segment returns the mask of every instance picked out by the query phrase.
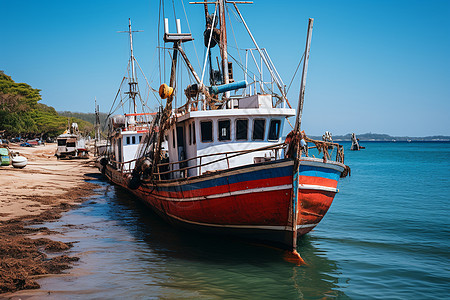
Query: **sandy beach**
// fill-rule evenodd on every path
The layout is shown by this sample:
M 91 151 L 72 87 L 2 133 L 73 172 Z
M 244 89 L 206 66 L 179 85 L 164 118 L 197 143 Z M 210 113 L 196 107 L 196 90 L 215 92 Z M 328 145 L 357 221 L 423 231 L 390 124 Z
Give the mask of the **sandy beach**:
M 39 288 L 39 285 L 32 279 L 39 275 L 60 273 L 65 269 L 70 268 L 70 263 L 79 259 L 64 255 L 64 250 L 71 248 L 71 243 L 64 243 L 44 238 L 39 238 L 39 234 L 48 234 L 49 230 L 44 227 L 30 226 L 57 219 L 62 213 L 82 203 L 87 196 L 91 195 L 95 185 L 88 182 L 90 173 L 98 173 L 93 166 L 93 159 L 71 160 L 57 160 L 55 156 L 56 144 L 48 144 L 44 146 L 28 147 L 21 147 L 15 144 L 9 144 L 10 150 L 17 152 L 28 159 L 28 165 L 22 169 L 16 169 L 11 166 L 0 167 L 1 186 L 0 191 L 0 293 L 10 292 L 22 289 Z M 48 258 L 47 253 L 52 253 L 52 259 Z

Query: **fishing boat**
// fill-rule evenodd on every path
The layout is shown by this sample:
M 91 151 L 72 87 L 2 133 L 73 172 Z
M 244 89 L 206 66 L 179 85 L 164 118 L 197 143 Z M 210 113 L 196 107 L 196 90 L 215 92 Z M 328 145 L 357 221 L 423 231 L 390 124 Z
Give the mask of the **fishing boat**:
M 85 159 L 89 157 L 89 151 L 86 146 L 86 142 L 84 138 L 80 134 L 78 128 L 78 123 L 72 123 L 72 125 L 62 134 L 57 137 L 57 149 L 55 155 L 58 159 L 74 159 L 78 158 Z
M 354 151 L 358 151 L 362 149 L 365 149 L 365 147 L 361 146 L 360 147 L 359 140 L 356 136 L 355 133 L 352 133 L 351 140 L 352 144 L 350 150 Z
M 301 259 L 296 250 L 298 238 L 315 228 L 327 212 L 338 190 L 337 185 L 339 179 L 348 175 L 350 168 L 344 164 L 344 151 L 342 146 L 332 142 L 311 140 L 301 129 L 301 121 L 313 20 L 309 20 L 303 66 L 298 110 L 293 109 L 288 100 L 285 86 L 266 50 L 259 47 L 235 2 L 230 2 L 253 43 L 253 47 L 245 51 L 252 56 L 259 55 L 259 59 L 253 59 L 260 73 L 253 73 L 253 83 L 246 82 L 251 76 L 246 64 L 237 64 L 242 68 L 243 80 L 236 81 L 232 62 L 228 60 L 225 17 L 225 0 L 214 2 L 198 2 L 204 4 L 206 24 L 204 33 L 205 55 L 204 66 L 210 65 L 209 72 L 202 71 L 201 77 L 197 74 L 182 46 L 193 39 L 191 33 L 182 33 L 179 19 L 176 33 L 170 33 L 168 19 L 164 20 L 164 43 L 172 44 L 170 80 L 168 84 L 162 84 L 158 91 L 161 98 L 166 100 L 166 105 L 154 114 L 133 112 L 111 118 L 108 153 L 100 159 L 99 168 L 111 181 L 129 190 L 167 221 L 179 227 L 216 234 L 229 235 L 273 245 L 291 252 Z M 178 61 L 180 57 L 194 81 L 181 92 L 176 82 Z M 136 106 L 136 81 L 132 69 L 128 93 L 132 108 Z M 296 117 L 295 124 L 286 138 L 281 137 L 288 117 Z M 213 69 L 212 48 L 219 45 L 218 71 Z M 131 22 L 129 28 L 131 51 L 130 65 L 134 68 Z M 183 104 L 174 108 L 174 99 L 183 97 Z M 269 79 L 263 79 L 263 67 L 268 71 Z M 209 74 L 209 82 L 204 81 L 204 74 Z M 214 6 L 214 13 L 208 12 L 208 7 Z M 330 153 L 330 149 L 335 149 L 335 153 Z

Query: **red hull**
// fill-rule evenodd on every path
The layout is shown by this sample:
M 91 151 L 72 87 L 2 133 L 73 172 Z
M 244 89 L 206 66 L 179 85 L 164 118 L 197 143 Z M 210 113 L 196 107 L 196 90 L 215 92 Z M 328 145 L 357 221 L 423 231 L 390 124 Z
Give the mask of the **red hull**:
M 299 168 L 299 184 L 297 204 L 298 209 L 297 224 L 293 226 L 292 219 L 293 206 L 292 204 L 294 160 L 285 160 L 220 171 L 212 174 L 166 182 L 155 182 L 146 181 L 137 189 L 131 191 L 160 215 L 171 223 L 192 229 L 221 234 L 233 235 L 254 240 L 258 240 L 291 250 L 296 247 L 292 237 L 295 231 L 300 236 L 312 230 L 320 221 L 328 210 L 337 191 L 336 186 L 344 165 L 324 163 L 319 160 L 312 160 L 302 161 Z M 105 174 L 114 182 L 126 188 L 128 179 L 118 172 L 108 167 Z

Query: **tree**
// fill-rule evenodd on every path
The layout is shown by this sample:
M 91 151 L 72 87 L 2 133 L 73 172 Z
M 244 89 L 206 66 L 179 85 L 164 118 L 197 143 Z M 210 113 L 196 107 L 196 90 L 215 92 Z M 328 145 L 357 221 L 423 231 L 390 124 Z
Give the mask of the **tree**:
M 93 130 L 93 124 L 76 118 L 70 118 L 70 121 L 65 117 L 58 114 L 54 108 L 38 102 L 42 100 L 39 89 L 35 89 L 25 83 L 17 83 L 13 81 L 11 77 L 0 71 L 0 131 L 5 130 L 6 135 L 13 136 L 13 135 L 44 136 L 55 136 L 62 133 L 67 128 L 68 120 L 70 124 L 74 122 L 78 123 L 81 132 L 88 133 Z

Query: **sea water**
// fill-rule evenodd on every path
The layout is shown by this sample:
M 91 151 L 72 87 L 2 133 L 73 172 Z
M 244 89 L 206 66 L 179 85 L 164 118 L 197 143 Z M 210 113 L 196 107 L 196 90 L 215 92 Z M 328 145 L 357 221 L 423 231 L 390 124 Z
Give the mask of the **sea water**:
M 177 230 L 164 222 L 127 192 L 93 175 L 99 195 L 92 197 L 79 208 L 66 213 L 60 220 L 45 225 L 52 229 L 59 230 L 62 234 L 51 237 L 64 241 L 78 241 L 68 254 L 81 257 L 67 275 L 45 277 L 38 280 L 42 290 L 15 293 L 16 297 L 30 296 L 39 299 L 442 299 L 449 298 L 450 278 L 450 206 L 450 143 L 373 143 L 362 143 L 367 149 L 349 152 L 350 144 L 344 143 L 347 163 L 351 168 L 351 176 L 340 180 L 338 193 L 327 215 L 313 231 L 300 239 L 298 251 L 307 262 L 307 266 L 297 266 L 284 260 L 282 251 L 264 246 L 224 238 L 201 235 Z

